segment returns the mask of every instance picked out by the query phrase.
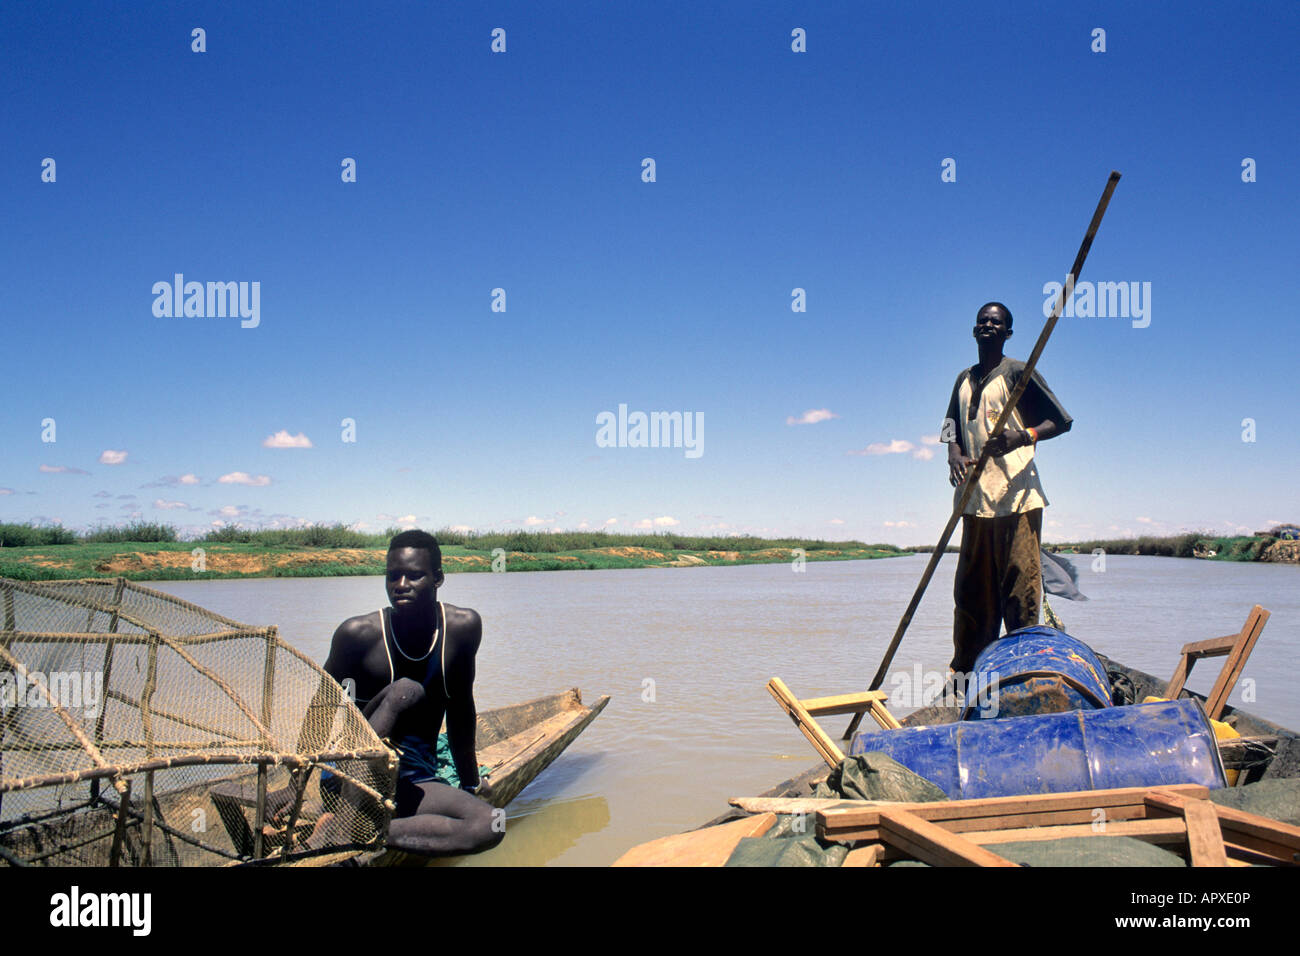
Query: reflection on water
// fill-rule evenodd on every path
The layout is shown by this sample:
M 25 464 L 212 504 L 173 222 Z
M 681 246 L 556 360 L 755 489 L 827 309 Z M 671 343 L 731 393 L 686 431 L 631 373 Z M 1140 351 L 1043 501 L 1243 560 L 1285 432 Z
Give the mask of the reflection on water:
M 605 865 L 638 843 L 695 826 L 725 810 L 727 797 L 756 794 L 816 761 L 815 753 L 763 689 L 768 678 L 780 675 L 801 698 L 865 690 L 925 565 L 925 556 L 869 561 L 809 563 L 800 575 L 787 565 L 496 574 L 450 574 L 440 598 L 479 610 L 485 623 L 475 694 L 481 710 L 581 686 L 585 699 L 611 693 L 611 703 L 578 740 L 512 804 L 503 845 L 466 863 Z M 1288 727 L 1300 728 L 1300 702 L 1289 680 L 1300 668 L 1300 567 L 1108 555 L 1104 572 L 1092 571 L 1090 555 L 1074 556 L 1087 602 L 1052 601 L 1071 633 L 1110 657 L 1167 679 L 1183 643 L 1237 632 L 1255 602 L 1274 612 L 1244 673 L 1252 700 L 1242 703 L 1240 685 L 1230 702 Z M 382 577 L 160 583 L 153 585 L 243 622 L 278 625 L 285 640 L 322 662 L 333 630 L 346 617 L 376 609 L 385 601 Z M 885 690 L 915 667 L 944 670 L 951 653 L 953 555 L 942 561 L 894 662 Z M 1212 659 L 1195 668 L 1188 687 L 1208 692 L 1222 662 Z
M 609 825 L 611 818 L 608 801 L 603 796 L 589 795 L 584 797 L 562 799 L 521 797 L 511 804 L 506 826 L 506 839 L 493 849 L 474 856 L 433 861 L 435 865 L 492 866 L 539 866 L 552 862 L 576 846 L 582 836 L 603 830 Z

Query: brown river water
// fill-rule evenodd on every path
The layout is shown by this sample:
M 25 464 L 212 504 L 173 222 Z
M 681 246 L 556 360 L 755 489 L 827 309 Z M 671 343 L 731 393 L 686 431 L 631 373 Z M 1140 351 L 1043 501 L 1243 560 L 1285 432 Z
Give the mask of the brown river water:
M 612 702 L 580 738 L 510 806 L 506 840 L 491 852 L 453 862 L 462 865 L 607 865 L 635 844 L 693 827 L 725 810 L 727 797 L 758 793 L 817 762 L 816 755 L 764 689 L 768 678 L 779 675 L 800 698 L 866 690 L 924 567 L 924 555 L 870 561 L 808 562 L 801 574 L 788 565 L 449 575 L 439 598 L 478 610 L 485 624 L 476 685 L 476 702 L 482 710 L 580 686 L 586 701 L 608 693 Z M 1167 679 L 1183 643 L 1238 632 L 1255 602 L 1273 612 L 1230 703 L 1293 729 L 1300 729 L 1300 707 L 1292 683 L 1300 668 L 1300 568 L 1293 566 L 1107 555 L 1104 570 L 1094 570 L 1092 555 L 1072 555 L 1087 602 L 1051 601 L 1070 633 L 1112 658 Z M 277 625 L 286 640 L 323 663 L 333 630 L 342 619 L 386 604 L 382 577 L 157 582 L 151 585 L 248 624 Z M 914 709 L 916 693 L 945 672 L 951 653 L 953 554 L 941 563 L 882 687 L 899 717 Z M 1199 664 L 1187 686 L 1206 693 L 1223 662 L 1211 659 Z

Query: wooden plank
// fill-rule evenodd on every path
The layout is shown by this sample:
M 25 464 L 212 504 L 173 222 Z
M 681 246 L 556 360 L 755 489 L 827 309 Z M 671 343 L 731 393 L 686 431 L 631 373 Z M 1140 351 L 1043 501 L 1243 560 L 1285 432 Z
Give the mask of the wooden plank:
M 1122 821 L 1109 820 L 1104 829 L 1098 830 L 1090 823 L 1060 826 L 999 829 L 966 832 L 962 834 L 964 838 L 979 845 L 993 845 L 1010 842 L 1039 842 L 1071 837 L 1106 836 L 1124 836 L 1138 839 L 1155 844 L 1184 844 L 1187 839 L 1187 828 L 1182 818 L 1165 818 L 1156 820 L 1145 819 Z
M 1206 710 L 1210 719 L 1219 719 L 1230 694 L 1241 674 L 1268 619 L 1270 614 L 1259 605 L 1255 605 L 1248 618 L 1240 639 L 1229 654 L 1227 661 L 1207 699 Z
M 1174 673 L 1168 683 L 1164 696 L 1172 700 L 1178 699 L 1183 689 L 1187 677 L 1191 668 L 1191 658 L 1186 654 L 1180 654 L 1179 660 Z
M 870 713 L 881 725 L 883 729 L 901 729 L 902 725 L 886 707 L 882 702 L 871 708 Z
M 873 843 L 850 851 L 842 863 L 841 867 L 879 867 L 883 848 L 881 844 Z
M 905 804 L 894 801 L 866 801 L 829 798 L 731 797 L 728 802 L 733 806 L 750 813 L 815 813 L 823 810 L 842 809 L 856 809 L 865 806 L 901 806 Z
M 1207 657 L 1222 656 L 1230 652 L 1236 645 L 1241 636 L 1240 632 L 1224 636 L 1187 644 L 1182 647 L 1181 653 L 1188 656 L 1194 661 Z
M 1085 819 L 1074 819 L 1068 816 L 1054 820 L 1040 816 L 1038 823 L 1090 822 L 1092 809 L 1102 808 L 1110 819 L 1125 808 L 1141 808 L 1150 788 L 1134 787 L 1105 790 L 1029 795 L 927 803 L 904 804 L 898 807 L 932 822 L 941 823 L 998 819 L 1014 825 L 1015 820 L 1031 814 L 1048 815 L 1083 811 Z M 818 835 L 831 840 L 872 839 L 879 826 L 881 810 L 868 806 L 818 811 Z M 1208 795 L 1207 787 L 1193 784 L 1180 784 L 1161 788 L 1165 793 L 1202 798 Z M 995 829 L 999 825 L 983 825 L 967 829 Z
M 908 811 L 897 809 L 889 809 L 879 812 L 884 841 L 933 866 L 1015 867 L 1016 864 Z
M 850 694 L 804 699 L 800 702 L 809 713 L 815 716 L 823 716 L 862 713 L 873 703 L 887 700 L 887 695 L 881 691 L 870 691 L 856 694 Z
M 1222 838 L 1230 853 L 1235 850 L 1261 854 L 1281 863 L 1294 864 L 1300 861 L 1300 828 L 1258 815 L 1214 804 L 1213 808 L 1217 818 Z M 1180 815 L 1189 801 L 1187 797 L 1166 787 L 1151 792 L 1146 799 L 1147 804 L 1154 809 Z
M 845 759 L 843 753 L 808 712 L 779 677 L 774 677 L 767 683 L 767 688 L 777 702 L 793 720 L 818 753 L 832 769 Z
M 1217 815 L 1212 804 L 1207 801 L 1193 800 L 1186 803 L 1183 813 L 1186 825 L 1190 862 L 1193 867 L 1227 867 L 1227 858 Z
M 1072 809 L 972 817 L 961 819 L 947 819 L 936 817 L 930 820 L 952 833 L 965 833 L 1007 829 L 1059 828 L 1063 826 L 1082 825 L 1091 826 L 1096 820 L 1095 808 Z M 852 840 L 879 840 L 880 828 L 878 824 L 853 829 L 846 834 L 838 830 L 818 830 L 818 835 L 826 839 L 841 841 Z M 1146 819 L 1146 807 L 1136 804 L 1103 807 L 1108 824 L 1123 821 Z M 930 819 L 934 814 L 919 813 L 923 818 Z
M 633 847 L 611 865 L 618 867 L 639 866 L 723 866 L 742 838 L 761 836 L 776 822 L 776 814 L 769 813 L 758 816 L 745 818 L 700 830 L 669 836 Z
M 1294 854 L 1266 841 L 1256 840 L 1250 837 L 1225 835 L 1224 844 L 1231 866 L 1233 861 L 1238 861 L 1247 865 L 1256 864 L 1282 866 L 1293 866 L 1300 863 L 1300 854 Z

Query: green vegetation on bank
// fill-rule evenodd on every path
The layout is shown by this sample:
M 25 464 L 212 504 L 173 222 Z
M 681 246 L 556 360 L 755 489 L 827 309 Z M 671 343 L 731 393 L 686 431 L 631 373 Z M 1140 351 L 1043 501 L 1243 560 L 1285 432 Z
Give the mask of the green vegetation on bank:
M 399 528 L 363 533 L 338 524 L 266 531 L 226 526 L 189 541 L 182 540 L 175 526 L 139 522 L 130 525 L 102 527 L 80 533 L 54 525 L 0 524 L 0 576 L 31 580 L 121 576 L 135 580 L 371 575 L 383 573 L 386 545 Z M 434 532 L 443 547 L 445 568 L 450 572 L 492 570 L 494 560 L 507 571 L 676 567 L 833 560 L 858 560 L 932 552 L 932 545 L 901 548 L 893 545 L 819 539 L 695 536 L 668 533 L 624 534 L 595 531 L 537 532 L 530 531 L 472 532 L 444 529 Z M 1087 554 L 1099 549 L 1114 554 L 1300 563 L 1300 543 L 1269 535 L 1223 536 L 1202 532 L 1168 537 L 1149 536 L 1045 545 L 1049 550 Z
M 1090 553 L 1099 549 L 1110 555 L 1117 554 L 1190 558 L 1203 557 L 1219 560 L 1248 561 L 1263 560 L 1265 553 L 1280 539 L 1265 535 L 1241 536 L 1219 536 L 1204 531 L 1169 537 L 1143 536 L 1137 538 L 1101 539 L 1073 543 L 1047 545 L 1048 551 Z
M 687 536 L 669 533 L 627 534 L 594 531 L 536 532 L 525 531 L 485 532 L 462 531 L 444 528 L 433 532 L 440 544 L 490 552 L 496 548 L 533 553 L 554 553 L 596 548 L 627 546 L 680 550 L 719 550 L 749 552 L 768 549 L 801 547 L 808 551 L 856 548 L 902 552 L 908 550 L 887 544 L 869 545 L 859 541 L 829 541 L 817 539 L 702 536 Z M 250 544 L 266 547 L 359 548 L 386 548 L 389 540 L 402 529 L 394 527 L 374 532 L 357 531 L 341 524 L 313 525 L 291 529 L 249 529 L 234 525 L 216 529 L 192 540 L 196 543 Z M 182 541 L 174 525 L 138 522 L 129 525 L 100 527 L 80 534 L 57 525 L 0 524 L 0 547 L 21 547 L 92 543 L 169 543 Z
M 31 580 L 121 576 L 134 580 L 160 580 L 287 576 L 382 575 L 387 544 L 397 528 L 369 534 L 338 525 L 278 530 L 222 528 L 190 541 L 180 541 L 175 528 L 166 525 L 138 524 L 119 528 L 104 528 L 79 535 L 56 526 L 0 525 L 0 576 Z M 908 552 L 893 545 L 799 539 L 696 537 L 671 534 L 613 534 L 602 532 L 464 532 L 445 529 L 435 533 L 442 546 L 446 571 L 492 571 L 494 560 L 507 571 L 691 566 L 864 559 L 898 556 Z

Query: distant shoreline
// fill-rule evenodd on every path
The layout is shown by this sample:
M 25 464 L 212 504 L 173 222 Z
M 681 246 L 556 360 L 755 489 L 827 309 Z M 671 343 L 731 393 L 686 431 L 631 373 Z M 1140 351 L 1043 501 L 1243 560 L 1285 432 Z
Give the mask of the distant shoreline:
M 93 535 L 29 544 L 9 536 L 0 547 L 0 576 L 26 580 L 124 577 L 136 581 L 380 575 L 385 572 L 386 534 L 363 535 L 338 527 L 271 532 L 250 531 L 224 540 L 104 540 Z M 439 533 L 447 573 L 720 566 L 876 559 L 932 552 L 933 547 L 791 539 L 702 538 L 668 535 L 619 535 L 600 533 Z M 1109 555 L 1166 556 L 1300 565 L 1300 541 L 1261 536 L 1218 537 L 1192 534 L 1163 538 L 1152 537 L 1044 544 L 1046 550 L 1087 560 L 1099 549 Z
M 385 574 L 385 548 L 289 548 L 197 542 L 151 543 L 125 542 L 111 545 L 82 544 L 0 549 L 0 577 L 34 580 L 123 577 L 140 581 L 380 575 Z M 443 568 L 447 573 L 492 572 L 494 563 L 504 572 L 611 569 L 659 567 L 672 568 L 829 561 L 864 560 L 903 556 L 912 552 L 865 547 L 823 548 L 772 548 L 749 551 L 654 548 L 624 545 L 562 552 L 499 551 L 496 555 L 452 545 L 443 549 Z

